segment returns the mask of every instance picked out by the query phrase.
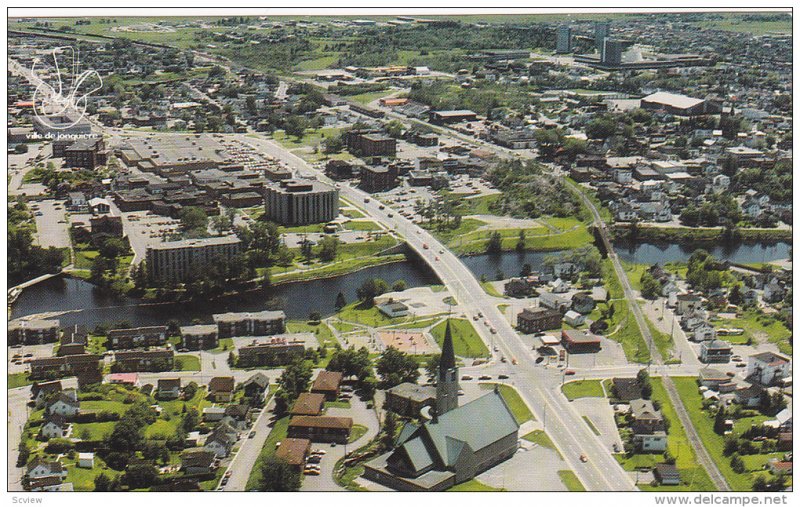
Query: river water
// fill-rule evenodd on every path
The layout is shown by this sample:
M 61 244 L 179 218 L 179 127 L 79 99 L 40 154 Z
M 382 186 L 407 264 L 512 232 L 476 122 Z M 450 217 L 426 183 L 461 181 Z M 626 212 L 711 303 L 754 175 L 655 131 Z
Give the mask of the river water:
M 368 278 L 382 278 L 390 284 L 397 280 L 404 280 L 409 288 L 440 283 L 432 270 L 421 262 L 409 260 L 370 268 L 333 278 L 280 285 L 268 291 L 252 291 L 242 295 L 229 296 L 213 302 L 150 304 L 128 297 L 119 298 L 111 297 L 87 282 L 70 278 L 54 278 L 24 290 L 12 308 L 11 318 L 46 312 L 68 312 L 57 317 L 63 326 L 81 324 L 91 328 L 98 324 L 125 321 L 135 326 L 164 324 L 167 320 L 174 319 L 185 325 L 195 320 L 211 322 L 211 314 L 229 311 L 256 311 L 266 309 L 283 309 L 290 319 L 306 319 L 311 312 L 319 311 L 323 316 L 333 314 L 336 296 L 341 291 L 348 302 L 355 300 L 356 289 Z M 535 270 L 540 267 L 544 258 L 555 253 L 531 252 L 506 252 L 498 255 L 485 254 L 463 258 L 465 265 L 478 277 L 484 275 L 490 280 L 495 278 L 499 271 L 506 277 L 517 276 L 526 262 Z M 790 243 L 770 244 L 743 244 L 730 248 L 719 246 L 707 249 L 716 257 L 740 263 L 763 262 L 788 258 L 790 254 Z M 641 243 L 635 245 L 617 245 L 617 252 L 622 260 L 647 264 L 687 260 L 694 249 L 677 245 L 660 245 Z

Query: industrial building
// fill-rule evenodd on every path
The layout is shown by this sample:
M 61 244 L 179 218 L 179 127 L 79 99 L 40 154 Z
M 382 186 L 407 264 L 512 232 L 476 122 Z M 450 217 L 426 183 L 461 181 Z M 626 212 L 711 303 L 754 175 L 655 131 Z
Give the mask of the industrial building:
M 339 213 L 339 194 L 338 190 L 326 184 L 316 181 L 310 180 L 292 179 L 265 186 L 265 198 L 266 218 L 282 225 L 292 226 L 328 222 L 336 218 Z

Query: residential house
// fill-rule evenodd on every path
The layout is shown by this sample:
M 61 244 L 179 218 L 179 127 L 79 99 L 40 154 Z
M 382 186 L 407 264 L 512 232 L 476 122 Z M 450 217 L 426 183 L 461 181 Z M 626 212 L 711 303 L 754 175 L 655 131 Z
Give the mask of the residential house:
M 294 416 L 316 416 L 322 413 L 325 401 L 325 395 L 321 393 L 300 393 L 289 413 Z
M 208 385 L 210 398 L 217 403 L 228 402 L 232 401 L 235 384 L 235 379 L 231 376 L 227 376 L 225 377 L 216 377 L 212 378 Z
M 659 484 L 667 486 L 675 486 L 680 485 L 681 478 L 680 473 L 676 466 L 674 464 L 662 463 L 657 463 L 653 471 L 654 477 Z
M 559 311 L 563 314 L 570 308 L 571 302 L 567 297 L 551 292 L 541 292 L 538 297 L 540 306 Z
M 638 450 L 644 452 L 665 452 L 667 441 L 666 428 L 663 416 L 660 411 L 656 410 L 650 400 L 638 399 L 630 401 L 631 428 L 634 434 L 633 441 Z
M 565 313 L 564 317 L 564 321 L 571 326 L 578 327 L 584 324 L 586 320 L 586 316 L 579 313 L 576 311 L 570 310 Z
M 691 294 L 679 294 L 677 297 L 675 312 L 678 315 L 683 315 L 683 314 L 693 310 L 697 310 L 701 308 L 702 301 L 699 295 Z
M 251 399 L 257 397 L 263 398 L 269 387 L 269 380 L 267 376 L 259 372 L 251 376 L 242 384 L 244 391 L 245 397 Z
M 763 390 L 762 388 L 756 385 L 750 385 L 752 386 L 738 388 L 734 393 L 734 400 L 745 407 L 751 408 L 759 406 Z
M 26 466 L 26 476 L 30 479 L 37 479 L 47 477 L 55 477 L 66 478 L 67 474 L 67 470 L 63 467 L 61 463 L 57 461 L 47 461 L 41 457 L 36 457 Z
M 204 447 L 206 450 L 212 452 L 217 458 L 224 458 L 228 456 L 237 440 L 237 437 L 235 431 L 232 433 L 221 428 L 220 425 L 211 433 L 206 440 Z
M 595 301 L 589 293 L 576 293 L 572 298 L 572 310 L 581 314 L 587 314 L 591 313 L 594 309 L 596 305 Z
M 178 398 L 181 393 L 181 379 L 176 377 L 177 378 L 163 378 L 158 380 L 157 387 L 157 398 L 160 400 L 173 400 Z
M 52 414 L 46 413 L 44 419 L 41 429 L 41 434 L 45 439 L 56 438 L 65 438 L 70 434 L 71 426 L 66 420 L 64 416 L 56 414 Z
M 333 401 L 337 399 L 339 394 L 340 388 L 343 378 L 342 372 L 320 371 L 313 383 L 310 392 L 323 394 L 328 401 Z
M 721 386 L 729 384 L 732 380 L 727 375 L 720 371 L 715 369 L 706 367 L 699 371 L 699 382 L 701 386 L 716 391 L 721 391 Z
M 281 441 L 279 446 L 275 453 L 275 458 L 282 460 L 291 466 L 299 470 L 303 467 L 311 451 L 311 440 L 302 438 L 286 438 Z
M 732 350 L 731 345 L 727 342 L 719 340 L 713 340 L 709 341 L 705 341 L 701 344 L 700 351 L 700 360 L 705 363 L 728 363 L 732 355 Z
M 60 381 L 51 381 L 49 382 L 43 382 L 39 383 L 37 382 L 32 385 L 31 392 L 31 396 L 37 409 L 42 408 L 45 404 L 47 400 L 56 394 L 62 392 L 62 385 Z
M 764 386 L 770 386 L 779 384 L 781 380 L 791 375 L 791 359 L 782 355 L 770 352 L 764 352 L 749 356 L 747 368 L 747 378 Z
M 47 414 L 58 415 L 68 418 L 74 418 L 80 411 L 80 403 L 77 398 L 77 392 L 73 389 L 61 391 L 48 402 L 45 410 Z
M 217 456 L 214 452 L 204 449 L 192 449 L 181 452 L 181 471 L 188 475 L 203 475 L 213 473 L 216 468 Z
M 220 421 L 224 418 L 225 414 L 225 407 L 217 406 L 213 406 L 211 407 L 205 407 L 202 412 L 203 420 L 207 422 L 216 422 Z
M 249 406 L 241 404 L 232 404 L 225 407 L 225 413 L 222 420 L 233 428 L 241 431 L 246 430 L 250 425 L 250 419 L 251 411 Z

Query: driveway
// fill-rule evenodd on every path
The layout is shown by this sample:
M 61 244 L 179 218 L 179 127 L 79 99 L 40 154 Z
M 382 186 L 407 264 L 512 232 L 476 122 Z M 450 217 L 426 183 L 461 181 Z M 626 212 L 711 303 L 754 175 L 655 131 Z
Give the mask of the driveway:
M 353 443 L 344 445 L 338 444 L 334 446 L 330 444 L 313 444 L 313 449 L 324 449 L 326 453 L 320 463 L 321 474 L 317 476 L 305 475 L 300 491 L 344 491 L 342 487 L 337 484 L 333 478 L 333 472 L 336 462 L 344 456 L 346 452 L 351 452 L 364 445 L 377 435 L 379 430 L 379 423 L 374 410 L 366 408 L 366 403 L 355 397 L 351 401 L 350 409 L 338 408 L 329 408 L 325 414 L 331 416 L 351 417 L 354 423 L 367 427 L 367 432 Z

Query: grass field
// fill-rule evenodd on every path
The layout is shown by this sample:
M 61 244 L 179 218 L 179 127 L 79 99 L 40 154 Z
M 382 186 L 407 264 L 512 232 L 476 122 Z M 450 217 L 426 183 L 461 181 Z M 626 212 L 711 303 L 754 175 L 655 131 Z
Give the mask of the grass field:
M 368 430 L 368 428 L 362 425 L 354 424 L 351 429 L 350 435 L 348 439 L 348 443 L 353 443 L 364 435 Z
M 379 311 L 377 307 L 366 307 L 357 301 L 346 306 L 336 315 L 341 320 L 374 327 L 380 327 L 396 323 L 401 323 L 407 321 L 407 317 L 400 317 L 392 318 L 388 317 Z
M 261 463 L 264 458 L 273 456 L 276 450 L 276 444 L 287 437 L 288 427 L 290 417 L 286 416 L 276 421 L 266 440 L 257 460 L 250 473 L 245 489 L 248 491 L 258 488 L 261 477 Z
M 489 357 L 489 351 L 473 327 L 471 322 L 465 319 L 449 319 L 455 354 L 461 357 L 467 357 L 471 358 L 480 357 Z M 448 321 L 443 321 L 431 329 L 431 334 L 439 345 L 441 347 L 444 341 L 445 332 Z
M 12 389 L 25 386 L 30 385 L 34 382 L 28 379 L 28 375 L 25 371 L 20 373 L 10 374 L 7 375 L 7 389 Z
M 492 487 L 480 482 L 476 479 L 472 479 L 470 480 L 456 485 L 452 487 L 447 490 L 449 492 L 490 492 L 505 491 L 504 489 L 496 488 Z
M 567 383 L 562 386 L 562 391 L 567 398 L 567 399 L 572 400 L 585 397 L 605 397 L 603 390 L 602 384 L 600 380 L 580 380 Z
M 177 371 L 200 371 L 201 367 L 199 357 L 192 355 L 176 355 L 175 358 Z M 181 361 L 180 368 L 177 367 L 179 366 L 178 361 Z
M 534 416 L 524 401 L 514 387 L 505 384 L 481 383 L 480 388 L 488 390 L 493 389 L 497 386 L 502 397 L 511 410 L 518 424 L 522 424 L 530 420 L 535 420 Z
M 555 445 L 549 436 L 542 430 L 535 430 L 527 434 L 522 437 L 524 439 L 537 444 L 543 447 L 553 450 L 561 456 Z
M 792 333 L 784 324 L 771 316 L 763 315 L 754 310 L 747 310 L 735 319 L 721 319 L 713 321 L 714 326 L 718 328 L 741 328 L 745 332 L 739 336 L 723 336 L 719 338 L 740 343 L 745 343 L 749 340 L 756 342 L 771 342 L 776 344 L 782 353 L 791 355 L 793 350 L 790 338 Z
M 561 470 L 557 472 L 561 480 L 570 492 L 577 491 L 587 491 L 583 485 L 575 474 L 570 470 Z

